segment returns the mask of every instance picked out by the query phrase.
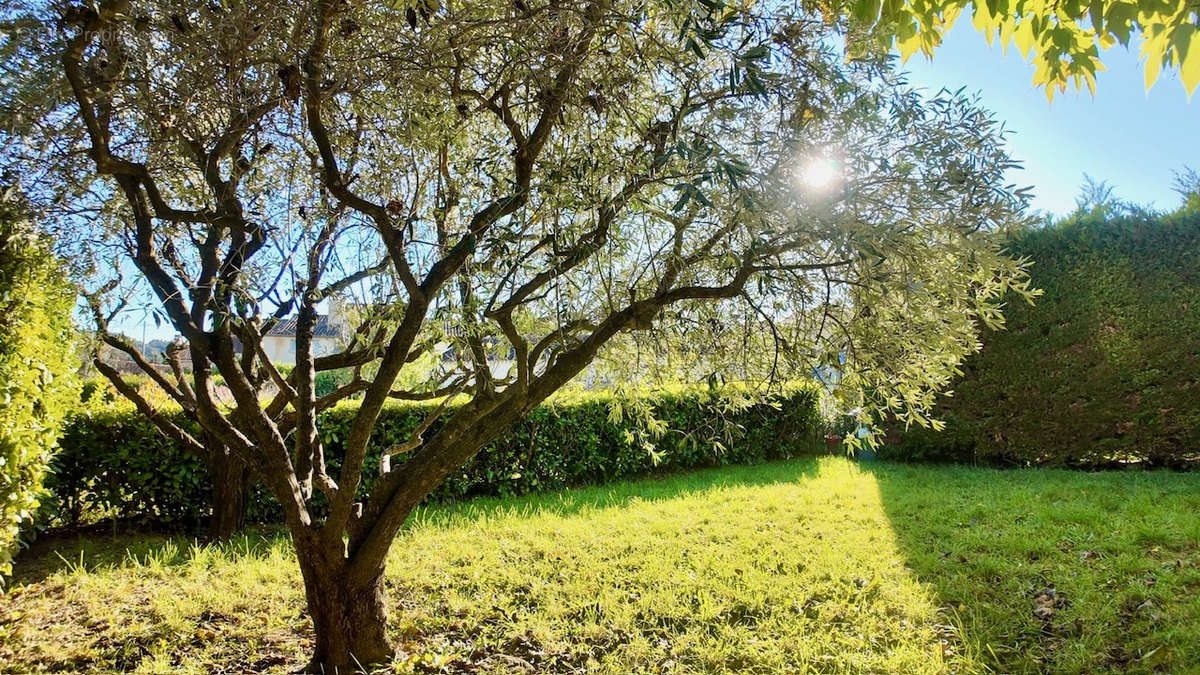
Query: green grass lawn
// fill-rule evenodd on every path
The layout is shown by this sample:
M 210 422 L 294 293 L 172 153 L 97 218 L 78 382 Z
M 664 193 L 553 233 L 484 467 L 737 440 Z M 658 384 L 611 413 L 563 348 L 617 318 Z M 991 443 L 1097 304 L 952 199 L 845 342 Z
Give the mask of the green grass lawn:
M 403 651 L 394 672 L 1098 672 L 1200 672 L 1200 474 L 1102 473 L 856 464 L 837 457 L 717 470 L 513 500 L 485 500 L 423 511 L 395 545 L 389 568 L 392 632 Z M 24 558 L 0 606 L 0 673 L 51 670 L 166 672 L 286 672 L 302 664 L 311 639 L 287 538 L 261 532 L 221 547 L 195 546 L 187 540 L 156 538 L 89 539 L 44 543 Z

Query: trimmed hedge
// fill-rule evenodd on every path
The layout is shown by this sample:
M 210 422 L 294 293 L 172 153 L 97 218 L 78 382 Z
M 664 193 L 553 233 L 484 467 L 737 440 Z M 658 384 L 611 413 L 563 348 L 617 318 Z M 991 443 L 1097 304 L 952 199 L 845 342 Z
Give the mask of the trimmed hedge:
M 602 394 L 579 395 L 541 406 L 487 447 L 437 489 L 430 499 L 444 501 L 482 495 L 508 496 L 602 482 L 659 471 L 695 467 L 758 462 L 791 456 L 813 447 L 819 424 L 813 390 L 799 387 L 777 401 L 730 409 L 728 401 L 704 391 L 665 393 L 641 398 L 664 426 L 654 435 L 632 415 L 615 413 L 622 408 L 615 398 Z M 184 527 L 200 525 L 209 515 L 209 479 L 201 462 L 159 434 L 149 422 L 123 404 L 72 418 L 61 440 L 54 475 L 47 481 L 55 497 L 46 517 L 65 525 L 112 516 L 131 519 L 143 525 Z M 431 407 L 424 404 L 397 404 L 386 407 L 375 429 L 364 471 L 363 490 L 369 490 L 377 476 L 379 450 L 403 442 Z M 351 401 L 322 414 L 318 423 L 331 471 L 337 470 L 357 404 Z M 279 519 L 279 506 L 260 485 L 250 497 L 248 520 L 260 522 Z
M 1140 214 L 1107 221 L 1092 217 L 1073 218 L 1061 224 L 1025 234 L 1012 243 L 1012 253 L 1033 259 L 1033 285 L 1045 291 L 1035 306 L 1015 302 L 1005 310 L 1009 329 L 985 335 L 982 352 L 968 360 L 953 395 L 940 405 L 939 415 L 948 423 L 944 433 L 910 431 L 900 446 L 886 449 L 892 456 L 995 463 L 1098 467 L 1132 463 L 1181 467 L 1200 461 L 1200 211 L 1165 215 Z
M 13 199 L 9 188 L 0 197 L 0 575 L 11 572 L 11 558 L 22 531 L 30 525 L 42 494 L 43 477 L 64 417 L 78 396 L 74 371 L 78 366 L 70 317 L 76 295 L 64 270 L 44 240 L 27 221 L 19 204 Z

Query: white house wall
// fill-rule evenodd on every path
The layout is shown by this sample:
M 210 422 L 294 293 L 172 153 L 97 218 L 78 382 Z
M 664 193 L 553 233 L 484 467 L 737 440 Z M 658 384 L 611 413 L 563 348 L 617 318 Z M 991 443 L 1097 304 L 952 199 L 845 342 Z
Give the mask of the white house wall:
M 270 360 L 275 364 L 288 365 L 295 365 L 295 338 L 291 336 L 265 336 L 263 340 L 263 349 Z M 314 356 L 321 356 L 336 353 L 338 349 L 338 339 L 332 338 L 316 337 L 313 342 Z

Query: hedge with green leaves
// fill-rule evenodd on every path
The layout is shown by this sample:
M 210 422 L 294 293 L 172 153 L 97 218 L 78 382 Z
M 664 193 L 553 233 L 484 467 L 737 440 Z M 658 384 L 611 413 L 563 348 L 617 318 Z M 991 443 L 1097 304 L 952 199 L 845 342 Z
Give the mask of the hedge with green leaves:
M 982 352 L 967 361 L 964 374 L 938 412 L 949 423 L 945 433 L 910 432 L 892 455 L 995 463 L 1099 467 L 1132 462 L 1157 466 L 1187 466 L 1200 460 L 1200 210 L 1159 216 L 1142 214 L 1107 221 L 1092 217 L 1072 218 L 1058 225 L 1026 233 L 1012 244 L 1013 253 L 1033 259 L 1033 284 L 1045 291 L 1034 307 L 1018 302 L 1007 308 L 1008 330 L 986 334 Z
M 70 316 L 74 301 L 74 291 L 48 245 L 25 219 L 18 204 L 7 194 L 0 196 L 0 575 L 11 572 L 11 559 L 22 529 L 29 526 L 42 494 L 43 477 L 63 419 L 78 396 L 74 374 L 79 365 L 74 349 Z
M 795 455 L 811 447 L 819 426 L 813 390 L 799 387 L 774 402 L 739 407 L 705 391 L 683 391 L 640 397 L 634 406 L 606 394 L 573 395 L 541 406 L 474 457 L 463 469 L 450 477 L 430 498 L 441 501 L 484 495 L 507 496 L 601 482 L 666 470 L 739 463 L 754 463 Z M 50 485 L 57 499 L 47 513 L 62 524 L 111 516 L 133 519 L 147 525 L 196 526 L 209 515 L 209 483 L 202 463 L 156 432 L 149 422 L 124 405 L 77 415 L 66 428 Z M 379 450 L 402 443 L 430 410 L 429 404 L 397 404 L 386 407 L 373 435 L 362 488 L 367 491 L 377 476 Z M 318 425 L 331 470 L 337 470 L 357 404 L 349 401 L 321 415 Z M 278 504 L 259 486 L 251 496 L 249 520 L 262 522 L 278 518 Z

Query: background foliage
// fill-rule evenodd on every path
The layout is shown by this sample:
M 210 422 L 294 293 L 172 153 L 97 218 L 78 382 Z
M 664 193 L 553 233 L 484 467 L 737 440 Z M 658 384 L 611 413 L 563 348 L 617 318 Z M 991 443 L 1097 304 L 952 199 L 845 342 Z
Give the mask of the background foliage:
M 448 500 L 479 495 L 509 496 L 618 479 L 650 472 L 704 466 L 754 463 L 794 455 L 809 447 L 819 426 L 813 390 L 793 389 L 774 402 L 749 404 L 705 390 L 679 390 L 633 397 L 596 393 L 574 394 L 537 407 L 527 418 L 489 445 L 434 492 L 433 500 Z M 74 417 L 66 428 L 54 472 L 48 481 L 54 496 L 44 516 L 65 525 L 116 514 L 143 524 L 182 526 L 198 524 L 208 516 L 210 504 L 209 480 L 202 461 L 159 433 L 152 424 L 128 405 L 97 404 L 94 410 Z M 372 438 L 362 491 L 369 491 L 378 472 L 380 450 L 405 441 L 434 404 L 403 403 L 386 407 Z M 318 427 L 332 465 L 336 468 L 344 451 L 344 441 L 357 409 L 357 402 L 347 402 L 322 415 Z M 278 505 L 260 485 L 250 496 L 248 520 L 266 521 L 278 518 Z
M 58 261 L 23 216 L 20 204 L 7 192 L 0 197 L 0 575 L 11 571 L 11 558 L 22 527 L 28 524 L 41 496 L 43 475 L 64 415 L 76 397 L 74 370 L 78 362 L 74 354 L 70 315 L 75 293 Z
M 1006 311 L 1008 330 L 988 333 L 982 351 L 968 360 L 952 397 L 943 400 L 939 409 L 948 426 L 944 434 L 912 431 L 892 453 L 912 457 L 1092 467 L 1129 462 L 1176 466 L 1200 460 L 1200 315 L 1200 210 L 1186 208 L 1168 216 L 1128 211 L 1105 217 L 1109 210 L 1081 207 L 1080 213 L 1062 223 L 1025 234 L 1012 242 L 1013 253 L 1033 258 L 1033 284 L 1046 292 L 1035 306 L 1014 302 Z

